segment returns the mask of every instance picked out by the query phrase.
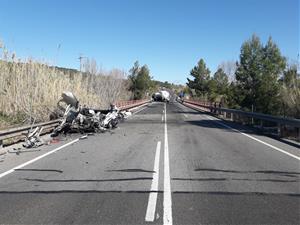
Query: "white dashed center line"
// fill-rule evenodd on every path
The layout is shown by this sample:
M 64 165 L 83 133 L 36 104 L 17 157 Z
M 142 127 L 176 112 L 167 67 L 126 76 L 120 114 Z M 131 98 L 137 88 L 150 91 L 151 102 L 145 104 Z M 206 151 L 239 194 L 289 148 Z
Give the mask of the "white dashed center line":
M 145 218 L 145 221 L 149 222 L 153 222 L 155 217 L 156 204 L 157 200 L 158 191 L 159 177 L 159 167 L 160 155 L 161 143 L 159 140 L 157 143 L 155 158 L 154 163 L 154 170 L 152 183 L 151 187 L 151 191 L 149 195 L 147 210 Z

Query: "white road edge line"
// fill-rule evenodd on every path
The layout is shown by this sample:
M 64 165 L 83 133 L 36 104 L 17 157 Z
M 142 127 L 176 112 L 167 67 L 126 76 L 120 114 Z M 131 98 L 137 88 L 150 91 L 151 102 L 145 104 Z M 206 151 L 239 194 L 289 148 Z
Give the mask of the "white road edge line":
M 300 161 L 300 157 L 299 157 L 288 152 L 282 149 L 272 145 L 259 139 L 247 134 L 240 131 L 217 120 L 215 120 L 207 116 L 205 117 L 208 118 L 210 120 L 223 126 L 239 133 L 249 138 L 254 140 L 267 146 L 271 148 L 287 155 L 296 159 Z
M 149 195 L 148 204 L 145 219 L 145 221 L 149 222 L 153 222 L 155 218 L 155 214 L 157 199 L 158 192 L 159 176 L 159 167 L 160 155 L 161 145 L 161 141 L 158 141 L 157 144 L 155 157 L 154 164 L 154 169 L 153 178 L 151 186 L 151 191 Z
M 164 211 L 163 218 L 163 224 L 166 225 L 172 225 L 172 208 L 171 191 L 170 176 L 169 157 L 168 139 L 167 128 L 167 120 L 166 107 L 166 103 L 164 104 L 165 110 L 164 109 L 165 117 L 165 127 L 164 132 L 165 130 L 164 141 L 164 189 L 163 208 L 163 213 Z
M 74 140 L 59 147 L 46 153 L 35 158 L 22 164 L 11 169 L 5 172 L 0 174 L 0 178 L 1 178 L 13 172 L 18 169 L 22 168 L 26 166 L 43 158 L 59 150 L 61 150 L 61 149 L 66 147 L 79 141 L 80 138 L 78 138 Z

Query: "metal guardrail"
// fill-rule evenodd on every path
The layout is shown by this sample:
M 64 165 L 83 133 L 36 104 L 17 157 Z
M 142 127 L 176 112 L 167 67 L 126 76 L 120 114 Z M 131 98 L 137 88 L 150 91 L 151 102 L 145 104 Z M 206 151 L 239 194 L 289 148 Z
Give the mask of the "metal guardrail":
M 59 120 L 58 120 L 47 121 L 49 122 L 38 123 L 33 125 L 29 125 L 20 127 L 12 128 L 5 130 L 1 130 L 0 133 L 0 146 L 4 145 L 3 144 L 3 141 L 8 139 L 20 137 L 20 138 L 25 137 L 30 129 L 34 129 L 34 128 L 42 126 L 42 127 L 47 128 L 45 131 L 46 132 L 47 129 L 53 129 L 55 127 L 59 125 Z
M 125 101 L 121 101 L 116 103 L 116 106 L 122 110 L 130 109 L 135 107 L 146 103 L 150 101 L 151 100 L 129 100 Z
M 18 138 L 18 140 L 20 140 L 24 139 L 30 129 L 33 129 L 40 126 L 44 127 L 44 133 L 48 132 L 52 130 L 57 126 L 59 125 L 60 120 L 58 119 L 56 120 L 55 120 L 39 123 L 32 125 L 28 125 L 20 127 L 5 129 L 7 130 L 0 130 L 0 148 L 3 144 L 4 140 Z M 122 110 L 126 110 L 131 109 L 150 102 L 150 100 L 133 100 L 131 101 L 121 101 L 115 104 Z
M 261 121 L 261 127 L 263 127 L 263 121 L 267 121 L 271 122 L 276 123 L 278 128 L 277 130 L 280 137 L 283 137 L 284 133 L 283 129 L 285 125 L 286 126 L 289 126 L 297 129 L 297 138 L 299 142 L 300 140 L 300 120 L 298 119 L 287 118 L 260 113 L 241 111 L 243 110 L 238 110 L 219 107 L 215 107 L 215 106 L 206 102 L 202 102 L 193 100 L 183 100 L 183 104 L 187 103 L 188 104 L 200 107 L 205 111 L 213 113 L 218 116 L 223 116 L 221 117 L 225 119 L 228 118 L 233 121 L 238 120 L 244 118 L 256 119 Z

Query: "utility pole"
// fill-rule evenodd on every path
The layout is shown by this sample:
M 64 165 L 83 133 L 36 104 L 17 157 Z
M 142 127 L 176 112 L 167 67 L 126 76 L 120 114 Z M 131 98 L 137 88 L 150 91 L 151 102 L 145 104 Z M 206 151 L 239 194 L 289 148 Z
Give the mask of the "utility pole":
M 297 70 L 299 73 L 300 67 L 299 54 L 298 52 L 297 59 Z
M 80 53 L 80 55 L 78 59 L 79 59 L 80 63 L 80 72 L 82 72 L 82 59 L 87 57 L 84 57 L 82 53 Z

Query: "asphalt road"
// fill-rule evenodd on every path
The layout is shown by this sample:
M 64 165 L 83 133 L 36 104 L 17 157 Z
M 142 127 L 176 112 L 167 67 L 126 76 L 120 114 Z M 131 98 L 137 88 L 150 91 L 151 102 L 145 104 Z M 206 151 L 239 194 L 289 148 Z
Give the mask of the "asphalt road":
M 123 123 L 114 131 L 96 135 L 76 141 L 76 135 L 58 144 L 43 147 L 40 152 L 11 156 L 0 165 L 0 224 L 171 224 L 300 224 L 300 179 L 299 148 L 255 133 L 247 128 L 232 123 L 221 121 L 208 115 L 200 113 L 174 102 L 169 104 L 153 103 L 142 109 Z M 11 169 L 32 159 L 36 160 L 15 170 Z M 257 139 L 253 139 L 227 127 L 229 126 L 239 130 Z M 74 139 L 74 143 L 67 145 Z

